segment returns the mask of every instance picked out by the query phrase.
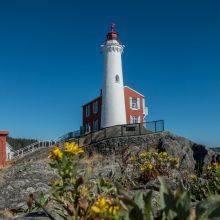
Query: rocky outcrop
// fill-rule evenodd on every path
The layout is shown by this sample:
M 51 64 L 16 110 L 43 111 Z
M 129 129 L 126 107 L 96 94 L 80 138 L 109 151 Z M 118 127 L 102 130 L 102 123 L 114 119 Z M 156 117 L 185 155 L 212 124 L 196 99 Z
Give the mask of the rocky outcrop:
M 161 138 L 159 142 L 157 147 L 158 151 L 165 151 L 169 154 L 173 156 L 179 157 L 181 161 L 180 164 L 180 169 L 184 170 L 185 169 L 189 170 L 190 171 L 196 170 L 202 173 L 202 169 L 204 165 L 209 163 L 216 162 L 220 162 L 220 154 L 212 150 L 207 148 L 206 146 L 195 143 L 185 138 L 173 135 L 169 133 L 168 132 L 166 136 Z
M 86 147 L 86 150 L 91 154 L 94 152 L 100 153 L 104 155 L 109 155 L 116 154 L 120 155 L 122 153 L 123 147 L 131 147 L 140 149 L 143 148 L 148 150 L 165 151 L 172 156 L 179 157 L 181 161 L 180 166 L 181 169 L 186 169 L 192 171 L 195 169 L 202 170 L 203 165 L 209 163 L 217 161 L 220 162 L 220 153 L 214 151 L 210 149 L 203 145 L 200 145 L 187 139 L 186 138 L 174 135 L 169 132 L 161 132 L 159 133 L 152 133 L 145 135 L 140 135 L 123 137 L 119 137 L 111 138 L 101 141 L 92 144 Z
M 38 151 L 30 155 L 15 162 L 11 166 L 0 171 L 1 182 L 0 183 L 0 210 L 9 209 L 17 210 L 23 211 L 27 209 L 26 200 L 29 194 L 33 193 L 37 196 L 39 196 L 41 192 L 47 194 L 48 194 L 51 185 L 54 180 L 58 178 L 56 171 L 50 168 L 47 157 L 48 153 L 48 149 L 43 149 L 40 151 Z
M 112 138 L 94 143 L 86 147 L 86 149 L 95 168 L 92 174 L 91 178 L 106 177 L 115 176 L 115 177 L 123 175 L 123 171 L 129 176 L 129 167 L 123 167 L 123 160 L 119 161 L 122 154 L 127 153 L 129 157 L 129 151 L 125 152 L 128 148 L 134 153 L 138 153 L 141 149 L 145 149 L 157 151 L 165 151 L 169 154 L 181 158 L 181 169 L 187 169 L 192 172 L 195 168 L 202 170 L 202 166 L 205 164 L 216 161 L 220 161 L 220 155 L 202 145 L 197 144 L 185 138 L 174 135 L 168 132 L 163 132 L 161 133 L 153 133 L 146 135 Z M 9 209 L 19 210 L 23 211 L 27 209 L 26 203 L 26 199 L 29 194 L 33 193 L 37 196 L 42 192 L 46 194 L 48 193 L 52 183 L 55 179 L 59 178 L 55 171 L 48 165 L 48 149 L 44 148 L 26 156 L 12 163 L 13 165 L 0 171 L 0 210 Z M 157 187 L 157 182 L 150 182 L 144 187 L 155 191 Z

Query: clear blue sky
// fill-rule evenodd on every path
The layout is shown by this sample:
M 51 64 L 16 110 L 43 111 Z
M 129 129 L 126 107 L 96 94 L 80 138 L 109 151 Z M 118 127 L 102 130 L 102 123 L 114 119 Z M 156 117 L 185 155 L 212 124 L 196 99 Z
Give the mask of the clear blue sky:
M 110 23 L 114 21 L 123 43 L 126 47 L 123 57 L 124 77 L 126 84 L 145 94 L 149 108 L 149 120 L 165 119 L 166 129 L 199 142 L 220 147 L 220 5 L 219 1 L 187 1 L 166 1 L 162 0 L 152 1 L 109 1 L 25 0 L 9 0 L 0 2 L 0 92 L 1 96 L 0 119 L 0 129 L 8 129 L 12 137 L 55 138 L 66 132 L 77 129 L 81 123 L 81 108 L 82 104 L 97 96 L 102 85 L 103 69 L 103 58 L 99 47 L 104 39 Z

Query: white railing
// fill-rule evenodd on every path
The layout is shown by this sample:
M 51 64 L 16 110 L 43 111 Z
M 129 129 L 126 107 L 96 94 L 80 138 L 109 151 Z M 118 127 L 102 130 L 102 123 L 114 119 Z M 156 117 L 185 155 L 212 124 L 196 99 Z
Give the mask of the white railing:
M 43 148 L 47 148 L 52 146 L 55 145 L 56 142 L 54 141 L 37 141 L 39 142 L 32 143 L 32 144 L 20 149 L 13 152 L 11 156 L 11 159 L 16 159 L 24 156 L 29 153 L 34 152 L 39 149 Z

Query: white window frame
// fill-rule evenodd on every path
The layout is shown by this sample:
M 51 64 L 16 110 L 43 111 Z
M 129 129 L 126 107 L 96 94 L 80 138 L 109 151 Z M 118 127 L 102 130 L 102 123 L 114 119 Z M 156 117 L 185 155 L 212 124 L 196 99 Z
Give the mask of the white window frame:
M 141 109 L 140 108 L 140 98 L 139 97 L 135 98 L 133 97 L 129 97 L 130 105 L 130 109 L 137 110 Z
M 132 124 L 141 123 L 139 122 L 140 120 L 140 116 L 136 116 L 130 115 L 130 123 Z

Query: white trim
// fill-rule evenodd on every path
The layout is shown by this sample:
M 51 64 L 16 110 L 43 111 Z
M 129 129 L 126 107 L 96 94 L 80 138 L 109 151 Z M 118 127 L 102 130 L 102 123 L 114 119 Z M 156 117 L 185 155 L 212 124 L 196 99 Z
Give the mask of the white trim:
M 145 97 L 144 95 L 131 88 L 128 86 L 124 86 L 124 88 L 127 88 L 140 95 L 140 96 Z
M 138 110 L 141 109 L 140 102 L 140 98 L 138 96 L 137 101 L 137 106 Z

